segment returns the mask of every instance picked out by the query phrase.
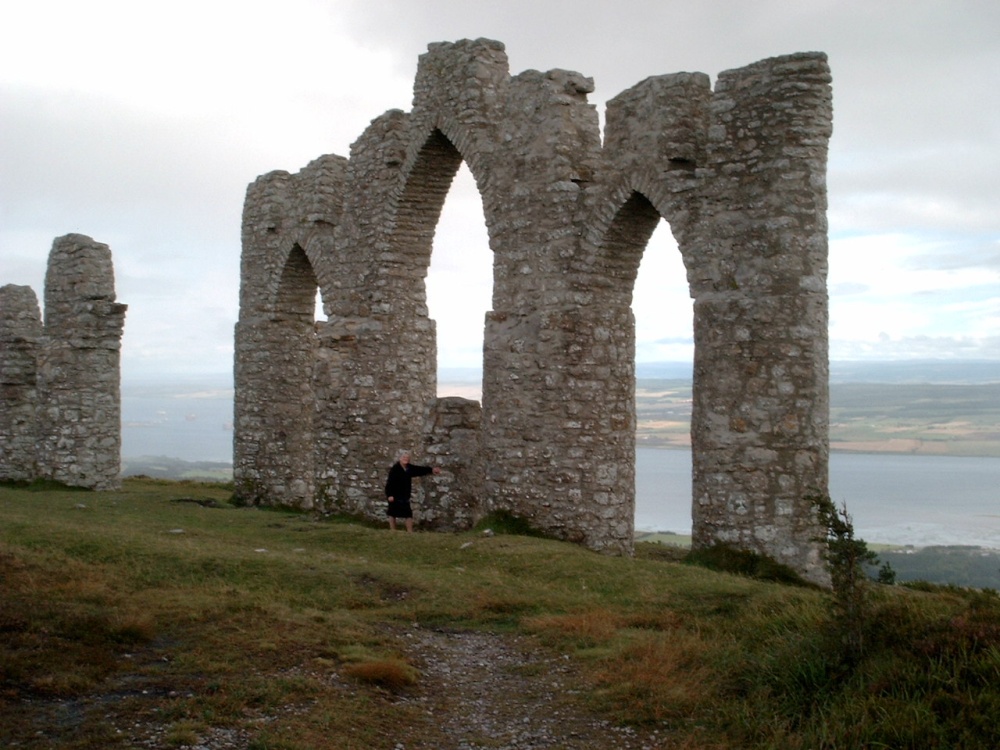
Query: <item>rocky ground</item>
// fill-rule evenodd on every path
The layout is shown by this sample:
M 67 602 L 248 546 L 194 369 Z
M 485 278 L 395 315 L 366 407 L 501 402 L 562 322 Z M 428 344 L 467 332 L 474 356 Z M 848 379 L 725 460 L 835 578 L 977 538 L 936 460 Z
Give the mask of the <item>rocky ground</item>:
M 419 684 L 391 697 L 396 704 L 414 705 L 426 715 L 433 737 L 400 734 L 393 750 L 609 750 L 657 750 L 665 745 L 665 733 L 618 726 L 597 715 L 576 688 L 580 677 L 571 661 L 521 636 L 410 627 L 399 634 L 403 650 L 420 670 Z M 247 730 L 213 729 L 203 734 L 196 744 L 178 746 L 186 750 L 246 750 L 253 738 Z M 137 748 L 178 748 L 176 742 L 166 743 L 165 728 L 146 724 L 124 728 Z M 280 717 L 261 717 L 262 722 L 280 721 Z
M 543 649 L 521 637 L 475 632 L 459 632 L 414 628 L 404 633 L 422 675 L 419 691 L 403 699 L 420 703 L 448 739 L 448 744 L 434 746 L 443 750 L 533 750 L 550 749 L 583 750 L 615 748 L 622 750 L 651 750 L 662 746 L 657 732 L 616 726 L 592 713 L 575 687 L 580 681 L 569 659 Z M 430 750 L 416 738 L 401 737 L 396 750 Z

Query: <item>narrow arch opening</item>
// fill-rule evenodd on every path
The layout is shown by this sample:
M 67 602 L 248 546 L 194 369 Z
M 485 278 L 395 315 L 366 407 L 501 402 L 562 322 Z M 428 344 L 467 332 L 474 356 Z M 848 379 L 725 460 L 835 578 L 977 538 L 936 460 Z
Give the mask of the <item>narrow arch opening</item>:
M 396 377 L 404 376 L 409 381 L 407 395 L 413 402 L 410 412 L 413 416 L 404 430 L 410 433 L 407 439 L 412 440 L 419 430 L 418 411 L 431 402 L 437 391 L 437 355 L 439 336 L 428 306 L 428 274 L 441 212 L 455 176 L 462 162 L 462 155 L 441 131 L 433 130 L 424 143 L 408 175 L 400 200 L 393 231 L 390 256 L 391 264 L 384 269 L 391 288 L 389 304 L 400 328 L 398 334 L 407 345 L 408 353 L 397 362 Z
M 636 496 L 635 527 L 637 532 L 668 532 L 688 537 L 691 531 L 691 459 L 690 426 L 692 400 L 693 342 L 693 304 L 680 251 L 666 221 L 659 220 L 643 251 L 633 289 L 632 308 L 635 321 L 636 421 Z
M 447 194 L 436 228 L 426 285 L 429 316 L 436 321 L 437 339 L 437 390 L 439 396 L 459 396 L 481 401 L 483 344 L 485 315 L 491 305 L 493 282 L 493 261 L 481 198 L 472 173 L 463 161 Z
M 689 377 L 693 355 L 693 306 L 685 269 L 678 246 L 666 221 L 659 220 L 643 251 L 633 291 L 632 309 L 636 319 L 636 363 L 668 363 L 682 365 L 687 364 Z
M 690 428 L 693 345 L 693 307 L 681 254 L 667 222 L 645 196 L 635 191 L 621 206 L 606 234 L 607 273 L 617 300 L 631 305 L 635 379 L 632 383 L 635 411 L 635 502 L 633 522 L 637 532 L 672 532 L 687 535 L 691 529 L 691 473 Z
M 305 252 L 299 245 L 295 245 L 290 252 L 281 276 L 275 303 L 276 317 L 303 323 L 311 323 L 316 319 L 318 285 L 315 273 Z

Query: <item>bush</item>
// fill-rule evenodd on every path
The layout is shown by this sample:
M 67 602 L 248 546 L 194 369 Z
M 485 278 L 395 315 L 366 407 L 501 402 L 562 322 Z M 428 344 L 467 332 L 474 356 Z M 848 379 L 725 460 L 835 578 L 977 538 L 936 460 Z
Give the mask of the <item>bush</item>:
M 414 669 L 409 665 L 397 659 L 381 659 L 350 664 L 346 665 L 342 671 L 345 676 L 360 682 L 377 686 L 393 692 L 397 692 L 416 683 L 417 677 Z
M 865 566 L 878 566 L 879 559 L 863 540 L 855 538 L 852 519 L 844 503 L 839 510 L 828 496 L 819 496 L 811 499 L 817 510 L 820 523 L 825 530 L 826 557 L 830 574 L 834 603 L 833 638 L 842 646 L 841 655 L 844 665 L 853 668 L 861 660 L 864 649 L 864 631 L 870 616 L 867 591 L 869 579 L 865 571 Z M 887 562 L 879 571 L 879 580 L 886 583 L 894 582 L 895 575 Z

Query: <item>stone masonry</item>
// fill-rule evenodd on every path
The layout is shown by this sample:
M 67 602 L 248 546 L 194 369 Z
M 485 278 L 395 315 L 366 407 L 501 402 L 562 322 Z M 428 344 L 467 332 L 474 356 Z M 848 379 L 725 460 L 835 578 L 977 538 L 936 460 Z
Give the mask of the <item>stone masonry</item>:
M 0 288 L 0 479 L 22 481 L 49 479 L 69 485 L 102 490 L 120 487 L 121 420 L 120 415 L 120 346 L 127 306 L 116 302 L 111 254 L 109 247 L 77 233 L 55 239 L 49 256 L 45 284 L 45 316 L 43 325 L 36 295 L 29 286 L 6 285 Z
M 438 528 L 466 528 L 488 511 L 507 510 L 550 534 L 602 551 L 629 554 L 633 545 L 635 424 L 633 287 L 645 244 L 661 218 L 668 222 L 679 246 L 694 303 L 693 532 L 697 548 L 721 542 L 770 555 L 817 581 L 825 579 L 809 495 L 827 492 L 828 449 L 826 160 L 832 117 L 830 74 L 825 54 L 803 53 L 769 59 L 719 74 L 714 90 L 704 73 L 679 73 L 648 78 L 608 102 L 603 141 L 589 77 L 565 70 L 510 74 L 503 44 L 483 39 L 432 44 L 419 60 L 410 112 L 392 110 L 375 119 L 344 156 L 322 156 L 297 173 L 271 172 L 251 183 L 245 198 L 239 322 L 236 327 L 235 479 L 237 495 L 247 502 L 321 508 L 381 519 L 385 475 L 396 449 L 412 448 L 415 461 L 443 465 L 441 476 L 423 481 L 422 517 Z M 481 194 L 494 264 L 493 306 L 484 320 L 482 405 L 437 402 L 435 323 L 428 317 L 425 282 L 436 224 L 453 176 L 464 160 Z M 326 320 L 313 321 L 318 288 Z

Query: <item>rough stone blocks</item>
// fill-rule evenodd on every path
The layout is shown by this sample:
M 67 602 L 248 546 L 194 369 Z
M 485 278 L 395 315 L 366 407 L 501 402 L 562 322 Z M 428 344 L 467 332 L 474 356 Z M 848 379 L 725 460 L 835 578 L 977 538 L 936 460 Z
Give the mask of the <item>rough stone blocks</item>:
M 0 479 L 24 481 L 42 478 L 99 490 L 117 488 L 120 484 L 121 422 L 120 409 L 120 346 L 127 306 L 116 302 L 111 254 L 108 246 L 77 233 L 55 239 L 49 257 L 45 282 L 45 315 L 43 324 L 35 294 L 29 287 L 10 285 L 0 288 Z
M 394 451 L 402 447 L 433 455 L 446 470 L 425 491 L 425 518 L 439 528 L 465 527 L 492 509 L 512 512 L 552 535 L 607 552 L 629 554 L 633 545 L 635 439 L 633 286 L 645 243 L 662 218 L 678 240 L 694 302 L 693 527 L 696 546 L 726 543 L 770 555 L 819 581 L 824 579 L 810 494 L 826 492 L 828 463 L 826 163 L 832 116 L 829 68 L 823 53 L 788 54 L 719 74 L 714 91 L 703 73 L 651 77 L 609 101 L 603 143 L 595 107 L 587 102 L 593 80 L 571 70 L 527 71 L 511 77 L 502 43 L 481 39 L 431 45 L 419 61 L 412 109 L 382 114 L 353 144 L 349 158 L 324 155 L 296 174 L 274 171 L 249 186 L 244 209 L 240 316 L 236 338 L 236 491 L 249 501 L 326 508 L 380 518 L 382 484 Z M 452 178 L 464 160 L 479 186 L 494 262 L 493 305 L 484 322 L 483 399 L 477 411 L 436 402 L 435 327 L 427 312 L 424 284 L 436 225 Z M 327 320 L 312 321 L 317 287 Z

